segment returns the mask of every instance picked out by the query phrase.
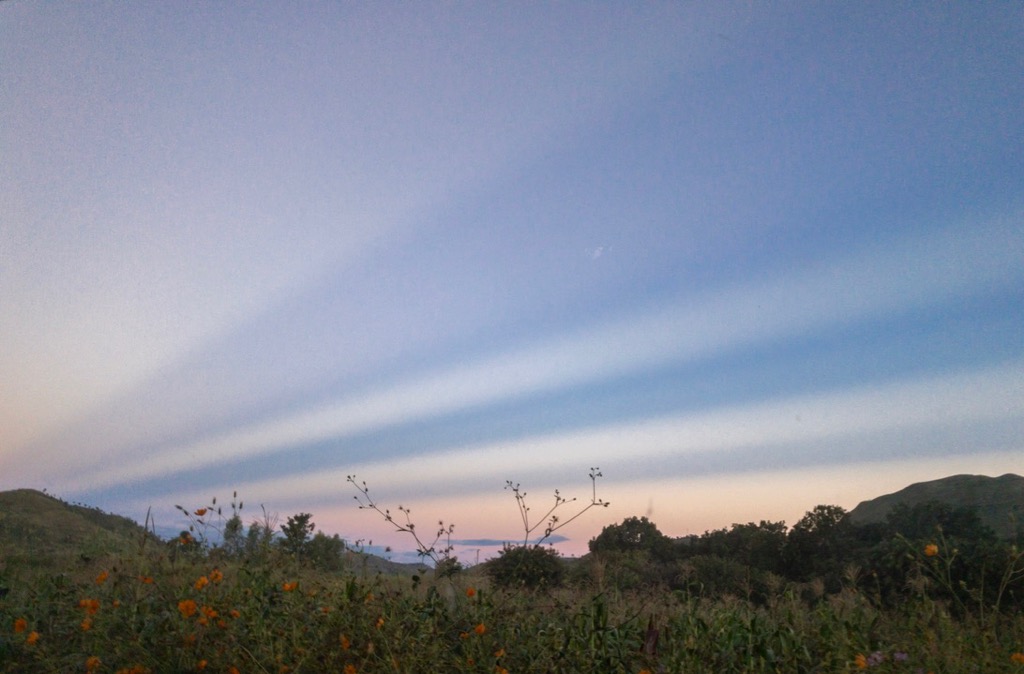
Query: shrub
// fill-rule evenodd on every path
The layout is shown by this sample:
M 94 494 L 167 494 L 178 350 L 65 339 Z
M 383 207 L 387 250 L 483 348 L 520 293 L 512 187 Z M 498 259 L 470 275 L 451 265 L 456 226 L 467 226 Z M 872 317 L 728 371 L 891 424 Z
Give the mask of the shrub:
M 486 573 L 496 585 L 507 588 L 523 588 L 556 587 L 561 585 L 564 578 L 565 570 L 564 564 L 557 550 L 539 545 L 524 545 L 512 546 L 506 545 L 499 553 L 498 557 L 486 562 Z

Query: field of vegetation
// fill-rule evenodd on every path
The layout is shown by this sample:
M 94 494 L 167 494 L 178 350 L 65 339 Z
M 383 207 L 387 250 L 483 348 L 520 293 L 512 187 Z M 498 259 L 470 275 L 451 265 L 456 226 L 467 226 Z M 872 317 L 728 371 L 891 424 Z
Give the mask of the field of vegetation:
M 644 517 L 605 527 L 582 560 L 563 560 L 549 548 L 530 542 L 506 548 L 496 560 L 464 569 L 444 543 L 452 528 L 441 525 L 434 540 L 423 541 L 405 512 L 394 518 L 355 483 L 362 506 L 381 513 L 384 524 L 409 533 L 424 555 L 424 569 L 404 574 L 376 572 L 340 539 L 315 532 L 311 515 L 299 512 L 278 528 L 269 516 L 244 528 L 237 503 L 225 514 L 214 504 L 182 509 L 183 532 L 168 542 L 141 528 L 114 547 L 64 552 L 58 564 L 30 564 L 25 557 L 5 558 L 0 566 L 0 672 L 273 672 L 398 672 L 551 673 L 762 672 L 1024 672 L 1024 563 L 1017 542 L 994 538 L 969 512 L 935 503 L 894 511 L 885 525 L 854 527 L 840 508 L 819 505 L 792 528 L 770 522 L 742 525 L 688 539 L 669 539 Z M 540 523 L 531 522 L 517 486 L 510 485 L 524 521 L 525 541 L 541 539 L 601 502 L 597 499 L 562 521 L 552 513 L 568 503 L 560 499 Z

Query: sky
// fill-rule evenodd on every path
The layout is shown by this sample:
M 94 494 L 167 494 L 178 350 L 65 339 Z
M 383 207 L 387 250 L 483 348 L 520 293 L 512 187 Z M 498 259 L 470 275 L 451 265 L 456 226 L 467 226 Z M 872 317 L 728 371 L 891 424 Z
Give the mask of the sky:
M 409 554 L 413 542 L 355 503 L 354 474 L 383 508 L 408 507 L 421 530 L 453 522 L 455 553 L 470 563 L 525 535 L 508 480 L 524 489 L 532 518 L 543 516 L 559 489 L 565 520 L 595 495 L 611 503 L 558 531 L 557 549 L 575 555 L 606 525 L 645 515 L 672 537 L 768 519 L 792 525 L 819 503 L 844 507 L 948 474 L 1024 474 L 1024 8 L 1019 2 L 953 3 L 41 3 L 13 0 L 0 9 L 0 489 L 33 488 L 175 530 L 188 526 L 177 509 L 242 500 L 244 519 L 310 512 L 319 530 Z

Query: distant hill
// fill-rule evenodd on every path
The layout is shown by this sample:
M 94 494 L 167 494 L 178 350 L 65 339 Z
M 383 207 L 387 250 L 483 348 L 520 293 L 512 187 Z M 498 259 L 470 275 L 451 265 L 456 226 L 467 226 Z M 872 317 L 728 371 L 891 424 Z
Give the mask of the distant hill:
M 0 492 L 0 572 L 6 567 L 62 565 L 70 557 L 79 559 L 111 553 L 119 553 L 138 545 L 147 534 L 142 526 L 128 518 L 103 512 L 95 508 L 69 503 L 35 490 L 21 489 Z M 348 567 L 356 572 L 410 575 L 418 572 L 422 565 L 393 562 L 371 554 L 350 550 L 345 553 Z M 177 534 L 180 529 L 173 529 L 172 536 Z
M 943 502 L 955 507 L 971 507 L 976 509 L 982 522 L 992 528 L 1002 539 L 1013 539 L 1024 523 L 1024 477 L 1013 474 L 1006 474 L 996 478 L 979 475 L 957 475 L 931 481 L 913 484 L 895 493 L 862 502 L 850 512 L 850 519 L 857 524 L 884 522 L 891 509 L 898 504 L 915 505 L 931 501 Z
M 80 505 L 70 504 L 38 491 L 27 489 L 0 492 L 0 562 L 7 564 L 27 563 L 39 565 L 49 563 L 69 554 L 80 555 L 101 554 L 122 549 L 130 543 L 138 544 L 145 534 L 144 528 L 130 519 Z

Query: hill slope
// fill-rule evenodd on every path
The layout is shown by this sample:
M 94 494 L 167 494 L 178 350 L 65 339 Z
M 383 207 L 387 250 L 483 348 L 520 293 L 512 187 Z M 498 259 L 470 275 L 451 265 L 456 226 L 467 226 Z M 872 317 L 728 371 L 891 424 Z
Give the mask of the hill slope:
M 849 513 L 855 523 L 862 524 L 885 521 L 887 515 L 894 506 L 901 503 L 911 506 L 930 501 L 939 501 L 957 507 L 966 506 L 976 508 L 982 522 L 990 527 L 1002 538 L 1013 539 L 1024 522 L 1024 477 L 1013 474 L 1006 474 L 996 478 L 979 475 L 957 475 L 931 481 L 913 484 L 897 492 L 862 502 Z
M 51 496 L 29 489 L 0 492 L 0 561 L 9 564 L 24 562 L 35 564 L 45 563 L 68 554 L 98 554 L 119 549 L 131 543 L 137 544 L 145 533 L 144 528 L 130 519 L 82 506 L 69 504 Z

